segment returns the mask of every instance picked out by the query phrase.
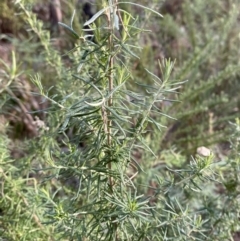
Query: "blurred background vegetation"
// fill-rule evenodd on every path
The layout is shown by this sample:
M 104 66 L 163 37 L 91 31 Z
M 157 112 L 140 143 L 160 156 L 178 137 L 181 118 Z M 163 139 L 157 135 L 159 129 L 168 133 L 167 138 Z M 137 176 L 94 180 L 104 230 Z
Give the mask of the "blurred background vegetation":
M 170 97 L 175 101 L 165 100 L 158 104 L 165 116 L 156 117 L 158 122 L 165 126 L 162 132 L 151 131 L 153 127 L 149 126 L 150 134 L 146 137 L 152 140 L 151 147 L 158 155 L 158 159 L 151 158 L 141 151 L 134 153 L 135 158 L 142 166 L 143 170 L 148 170 L 136 178 L 136 182 L 140 184 L 147 183 L 151 186 L 157 185 L 155 175 L 164 163 L 174 168 L 183 167 L 195 155 L 198 147 L 205 146 L 211 149 L 217 162 L 224 162 L 236 154 L 232 149 L 234 145 L 231 141 L 234 135 L 231 123 L 235 123 L 240 116 L 240 44 L 240 0 L 176 0 L 150 1 L 140 0 L 136 2 L 160 12 L 164 17 L 161 19 L 135 6 L 124 5 L 124 8 L 139 18 L 139 26 L 151 30 L 150 34 L 139 35 L 133 40 L 133 44 L 143 45 L 143 49 L 136 51 L 140 59 L 130 59 L 133 82 L 148 84 L 150 80 L 144 69 L 145 67 L 161 78 L 158 60 L 161 62 L 163 58 L 169 58 L 175 61 L 175 67 L 172 75 L 173 83 L 182 82 L 181 87 Z M 11 206 L 11 201 L 1 202 L 0 211 L 0 232 L 7 229 L 12 231 L 12 240 L 20 240 L 27 224 L 30 230 L 28 214 L 23 212 L 32 205 L 25 198 L 21 199 L 21 193 L 29 192 L 33 199 L 37 199 L 36 195 L 35 182 L 45 185 L 54 192 L 59 186 L 58 182 L 41 183 L 41 173 L 35 173 L 34 169 L 46 166 L 44 153 L 46 149 L 58 148 L 62 137 L 50 135 L 44 138 L 39 136 L 39 120 L 49 128 L 57 130 L 62 117 L 61 113 L 57 112 L 49 116 L 46 112 L 37 111 L 52 109 L 51 105 L 31 81 L 31 77 L 37 73 L 41 76 L 42 85 L 55 100 L 74 92 L 76 87 L 73 82 L 70 86 L 68 81 L 72 73 L 70 69 L 76 67 L 77 60 L 64 54 L 80 43 L 56 22 L 69 23 L 74 9 L 76 13 L 73 25 L 76 32 L 82 35 L 83 23 L 91 17 L 100 6 L 96 5 L 91 5 L 82 0 L 34 0 L 22 1 L 0 0 L 0 114 L 1 154 L 0 172 L 7 178 L 18 180 L 10 186 L 5 186 L 10 200 L 18 199 L 23 219 L 22 228 L 18 227 L 19 233 L 15 233 L 4 219 L 7 215 L 17 219 Z M 30 235 L 24 240 L 52 240 L 47 238 L 52 232 L 51 227 L 45 230 L 41 225 L 36 214 L 31 214 L 34 220 L 32 229 L 37 225 L 42 234 L 35 239 Z M 232 187 L 226 176 L 232 173 L 231 181 L 237 179 L 234 187 L 239 184 L 234 168 L 232 167 L 222 172 L 222 179 L 229 183 L 218 188 L 218 193 L 224 193 L 223 189 Z M 240 230 L 236 230 L 234 222 L 232 233 L 217 240 L 229 240 L 229 235 L 234 240 L 238 240 Z M 143 191 L 151 195 L 151 190 L 143 186 Z M 36 208 L 40 200 L 31 200 Z M 40 199 L 48 200 L 45 195 L 40 195 Z M 52 174 L 46 170 L 44 177 Z M 146 91 L 138 86 L 140 93 Z
M 142 36 L 135 40 L 142 43 L 144 47 L 139 54 L 141 59 L 134 61 L 133 77 L 135 81 L 147 83 L 149 78 L 144 71 L 145 67 L 159 76 L 158 59 L 169 58 L 175 61 L 175 68 L 172 78 L 179 82 L 184 82 L 179 92 L 181 94 L 174 96 L 176 102 L 163 102 L 161 107 L 164 113 L 173 117 L 178 120 L 163 119 L 159 121 L 168 127 L 156 140 L 162 148 L 175 146 L 187 155 L 194 154 L 197 147 L 202 145 L 209 146 L 216 144 L 224 144 L 220 147 L 227 147 L 226 138 L 228 131 L 228 121 L 232 121 L 239 116 L 239 40 L 239 1 L 229 0 L 194 1 L 182 0 L 177 1 L 169 0 L 161 1 L 142 2 L 163 14 L 164 18 L 160 19 L 136 7 L 129 9 L 139 16 L 140 26 L 151 30 L 150 35 Z M 52 52 L 47 57 L 44 50 L 49 44 L 56 54 L 63 54 L 73 48 L 76 43 L 56 22 L 60 21 L 66 23 L 70 21 L 72 11 L 76 9 L 74 24 L 74 29 L 81 35 L 84 22 L 96 11 L 97 6 L 86 8 L 84 1 L 60 1 L 61 9 L 57 5 L 58 1 L 43 1 L 27 1 L 27 5 L 37 17 L 39 25 L 43 25 L 42 30 L 35 29 L 35 31 L 44 31 L 45 36 L 49 35 L 49 43 L 43 43 L 39 38 L 40 33 L 31 31 L 24 14 L 14 2 L 4 0 L 0 3 L 1 63 L 4 72 L 4 63 L 11 68 L 12 62 L 12 51 L 15 51 L 16 72 L 18 80 L 11 81 L 12 90 L 18 88 L 16 95 L 21 95 L 21 100 L 29 111 L 39 109 L 40 102 L 29 93 L 32 87 L 28 77 L 37 72 L 41 73 L 43 84 L 48 87 L 52 86 L 59 82 L 62 75 L 56 73 L 59 69 L 56 63 L 48 64 L 53 59 Z M 6 99 L 5 91 L 1 90 L 2 109 L 5 114 L 1 116 L 11 122 L 10 127 L 15 129 L 11 134 L 18 137 L 32 136 L 30 127 L 15 115 L 20 111 L 19 106 L 13 106 L 11 98 Z M 64 61 L 64 66 L 70 66 L 70 61 L 65 56 L 57 61 Z M 9 114 L 10 107 L 11 117 L 5 117 Z

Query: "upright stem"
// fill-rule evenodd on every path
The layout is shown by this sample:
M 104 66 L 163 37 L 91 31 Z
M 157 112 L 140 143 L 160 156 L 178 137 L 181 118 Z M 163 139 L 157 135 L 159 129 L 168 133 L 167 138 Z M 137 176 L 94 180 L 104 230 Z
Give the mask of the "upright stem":
M 108 147 L 111 147 L 112 142 L 111 135 L 111 129 L 112 121 L 110 117 L 111 113 L 112 112 L 108 111 L 108 115 L 107 128 L 108 132 L 107 137 Z M 113 88 L 113 73 L 112 69 L 113 65 L 113 56 L 110 57 L 109 66 L 110 70 L 109 81 L 109 92 L 111 92 Z M 112 108 L 110 107 L 113 105 L 113 101 L 112 94 L 109 98 L 108 103 L 108 107 Z M 109 176 L 109 181 L 111 188 L 113 184 L 113 182 L 111 176 Z M 108 167 L 110 171 L 112 169 L 111 162 L 109 162 Z
M 108 24 L 108 26 L 111 32 L 108 40 L 110 56 L 109 61 L 109 71 L 110 71 L 108 79 L 108 89 L 109 93 L 111 93 L 113 89 L 113 67 L 114 61 L 112 53 L 113 51 L 113 35 L 112 37 L 113 32 L 111 20 L 111 12 L 110 8 L 107 12 Z M 112 112 L 108 111 L 107 120 L 107 140 L 108 146 L 110 149 L 112 144 L 111 131 L 112 121 L 110 117 Z M 108 107 L 111 108 L 113 104 L 113 100 L 112 95 L 109 98 L 108 103 Z M 113 179 L 109 174 L 109 182 L 110 188 L 112 191 L 113 183 Z M 110 160 L 108 164 L 108 169 L 110 170 L 112 169 L 111 160 Z M 110 157 L 111 159 L 111 154 Z
M 107 12 L 108 25 L 110 32 L 109 38 L 108 39 L 109 51 L 110 55 L 109 60 L 109 64 L 108 66 L 109 70 L 108 85 L 108 89 L 109 93 L 111 93 L 113 89 L 113 83 L 114 75 L 113 68 L 114 64 L 113 47 L 113 29 L 112 18 L 111 14 L 113 14 L 111 11 L 111 7 Z M 108 168 L 110 172 L 112 169 L 112 153 L 111 148 L 112 144 L 111 131 L 112 122 L 111 117 L 111 113 L 108 109 L 107 118 L 107 138 L 108 148 L 110 148 L 109 153 L 109 157 L 110 159 L 108 163 Z M 113 178 L 110 173 L 109 176 L 109 180 L 110 192 L 113 193 L 113 188 L 114 182 Z M 118 240 L 117 235 L 117 223 L 113 222 L 115 221 L 115 217 L 111 217 L 115 231 L 115 239 L 113 240 Z M 108 106 L 110 109 L 113 105 L 113 98 L 111 94 L 108 101 Z

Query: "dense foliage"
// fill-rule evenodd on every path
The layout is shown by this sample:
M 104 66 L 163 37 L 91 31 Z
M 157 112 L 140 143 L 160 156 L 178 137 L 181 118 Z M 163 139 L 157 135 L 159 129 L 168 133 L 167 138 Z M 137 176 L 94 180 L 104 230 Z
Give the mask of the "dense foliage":
M 62 7 L 60 12 L 59 1 L 3 0 L 0 4 L 0 49 L 1 53 L 0 68 L 0 240 L 152 240 L 238 240 L 240 231 L 239 218 L 240 196 L 239 175 L 240 171 L 239 142 L 240 130 L 239 107 L 239 15 L 240 3 L 236 0 L 188 0 L 145 1 L 120 2 L 116 0 L 89 1 L 61 1 Z

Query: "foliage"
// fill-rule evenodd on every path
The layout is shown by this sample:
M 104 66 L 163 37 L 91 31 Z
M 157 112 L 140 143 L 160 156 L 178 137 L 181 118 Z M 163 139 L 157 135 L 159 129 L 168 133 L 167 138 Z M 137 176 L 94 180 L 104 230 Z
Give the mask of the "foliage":
M 4 123 L 0 128 L 0 180 L 1 184 L 0 215 L 0 237 L 4 240 L 199 240 L 233 240 L 234 234 L 239 231 L 239 121 L 237 117 L 238 91 L 238 59 L 236 55 L 238 4 L 234 0 L 228 1 L 228 12 L 223 7 L 226 1 L 209 0 L 210 7 L 202 1 L 183 1 L 176 15 L 165 14 L 164 19 L 155 11 L 158 1 L 153 1 L 150 5 L 131 2 L 122 4 L 117 1 L 103 1 L 97 6 L 98 12 L 81 27 L 78 22 L 81 18 L 78 10 L 61 24 L 63 42 L 56 45 L 47 27 L 29 8 L 33 1 L 16 0 L 15 7 L 31 31 L 21 40 L 3 35 L 4 39 L 14 44 L 11 61 L 1 60 L 1 117 Z M 12 108 L 21 109 L 17 113 L 25 113 L 23 121 L 33 133 L 33 139 L 13 138 L 12 120 L 9 114 Z M 227 156 L 221 156 L 221 151 L 215 151 L 221 141 L 232 143 Z M 194 153 L 197 146 L 213 144 L 211 154 Z M 159 48 L 163 49 L 166 57 L 177 58 L 174 62 L 164 58 L 157 60 Z M 152 25 L 153 30 L 150 34 L 146 29 L 146 18 Z M 29 85 L 26 72 L 36 87 Z M 63 3 L 73 10 L 73 2 Z M 161 35 L 161 45 L 153 44 Z M 32 99 L 24 98 L 32 90 Z M 167 9 L 164 3 L 160 8 L 164 13 Z M 182 45 L 183 38 L 187 39 L 187 45 Z M 39 104 L 28 107 L 27 102 Z M 32 60 L 36 67 L 32 68 Z
M 193 154 L 197 147 L 204 145 L 209 146 L 218 143 L 226 141 L 226 135 L 230 135 L 227 131 L 228 127 L 227 121 L 232 121 L 239 116 L 239 98 L 237 93 L 239 92 L 239 59 L 237 55 L 239 26 L 238 22 L 239 12 L 239 2 L 234 0 L 230 1 L 218 1 L 214 0 L 210 1 L 206 4 L 201 1 L 183 1 L 181 8 L 181 15 L 174 16 L 168 15 L 160 22 L 163 47 L 167 55 L 177 59 L 173 79 L 180 81 L 189 80 L 182 87 L 180 92 L 179 101 L 168 107 L 165 110 L 168 115 L 173 115 L 178 121 L 171 124 L 167 136 L 167 141 L 174 142 L 178 146 L 183 147 L 186 154 Z M 173 18 L 182 18 L 178 22 Z

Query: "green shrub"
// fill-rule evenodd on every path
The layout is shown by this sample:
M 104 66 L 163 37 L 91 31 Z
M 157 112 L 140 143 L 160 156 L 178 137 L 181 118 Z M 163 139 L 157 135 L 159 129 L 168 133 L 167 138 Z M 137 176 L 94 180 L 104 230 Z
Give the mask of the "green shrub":
M 94 36 L 86 36 L 83 31 L 76 30 L 79 26 L 73 14 L 69 25 L 59 24 L 77 40 L 70 40 L 65 46 L 75 45 L 74 49 L 57 51 L 51 43 L 50 35 L 42 23 L 25 5 L 23 1 L 16 2 L 20 12 L 24 14 L 25 20 L 32 32 L 32 44 L 37 43 L 37 47 L 32 49 L 40 51 L 39 61 L 43 66 L 39 75 L 32 71 L 31 80 L 37 87 L 41 97 L 47 104 L 44 122 L 36 118 L 31 124 L 38 130 L 34 139 L 22 141 L 20 146 L 16 140 L 9 140 L 5 126 L 0 134 L 0 172 L 1 176 L 0 225 L 0 237 L 6 240 L 232 240 L 235 233 L 239 231 L 238 217 L 239 197 L 239 119 L 233 125 L 233 131 L 226 122 L 237 116 L 235 112 L 223 113 L 218 110 L 219 105 L 229 104 L 234 109 L 237 99 L 233 85 L 227 92 L 223 85 L 225 78 L 233 78 L 237 75 L 238 65 L 231 62 L 228 68 L 220 69 L 219 73 L 214 73 L 216 62 L 215 55 L 220 56 L 227 44 L 229 34 L 236 23 L 237 13 L 234 8 L 228 13 L 220 10 L 221 3 L 217 10 L 206 9 L 206 4 L 197 0 L 193 2 L 187 1 L 182 5 L 183 21 L 188 33 L 190 50 L 180 49 L 171 56 L 177 58 L 176 62 L 164 59 L 152 62 L 146 58 L 156 53 L 148 46 L 141 51 L 140 41 L 150 43 L 150 39 L 159 34 L 157 30 L 149 35 L 139 39 L 140 33 L 144 32 L 141 17 L 139 21 L 127 11 L 133 8 L 135 12 L 143 8 L 142 16 L 160 22 L 163 39 L 166 38 L 164 49 L 170 51 L 168 34 L 179 41 L 178 22 L 170 15 L 162 19 L 152 10 L 134 3 L 114 4 L 109 1 L 103 1 L 98 13 L 86 23 L 92 30 Z M 218 157 L 212 153 L 195 152 L 196 147 L 219 142 L 220 137 L 227 142 L 229 136 L 233 151 L 228 156 Z M 15 62 L 21 61 L 18 55 L 13 55 L 12 64 L 4 65 L 4 83 L 17 83 L 21 68 L 17 69 Z M 10 99 L 14 97 L 11 93 L 12 85 L 4 85 L 1 106 L 8 106 Z M 219 27 L 225 33 L 219 37 L 222 41 L 217 44 L 211 40 Z M 225 23 L 220 25 L 217 16 L 230 16 Z M 25 153 L 14 159 L 12 155 L 22 148 Z M 236 52 L 236 45 L 230 43 L 229 49 Z M 217 124 L 222 122 L 226 130 L 221 131 Z M 236 96 L 233 102 L 225 102 L 232 95 Z M 203 32 L 196 32 L 197 27 L 205 27 Z M 219 1 L 211 0 L 209 4 L 219 4 Z M 223 67 L 226 60 L 221 60 L 218 64 Z M 125 11 L 121 11 L 116 7 L 124 7 Z M 66 55 L 61 57 L 60 53 L 65 51 Z M 34 110 L 31 114 L 41 114 Z M 46 78 L 52 82 L 46 84 Z M 200 16 L 205 20 L 199 22 Z M 22 103 L 18 97 L 18 105 Z M 215 121 L 218 114 L 219 122 Z M 198 10 L 202 10 L 201 16 Z

